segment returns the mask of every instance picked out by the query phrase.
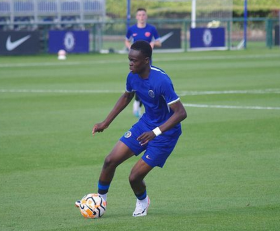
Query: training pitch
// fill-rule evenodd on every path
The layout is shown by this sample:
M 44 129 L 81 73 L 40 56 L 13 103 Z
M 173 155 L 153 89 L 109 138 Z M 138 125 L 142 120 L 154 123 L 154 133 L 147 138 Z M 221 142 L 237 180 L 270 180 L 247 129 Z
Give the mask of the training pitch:
M 153 63 L 168 73 L 188 113 L 188 118 L 182 122 L 183 133 L 174 151 L 163 169 L 156 168 L 146 177 L 147 191 L 151 201 L 148 216 L 135 218 L 132 215 L 136 200 L 128 181 L 130 170 L 139 157 L 134 157 L 118 167 L 109 192 L 107 211 L 101 219 L 92 220 L 83 218 L 73 203 L 86 194 L 97 192 L 97 183 L 104 158 L 110 151 L 119 138 L 138 120 L 132 114 L 132 103 L 127 107 L 115 120 L 107 130 L 92 137 L 91 131 L 94 124 L 103 121 L 117 100 L 125 89 L 125 81 L 129 69 L 127 55 L 112 54 L 68 55 L 67 60 L 57 60 L 56 56 L 47 55 L 27 57 L 0 57 L 0 230 L 7 231 L 18 230 L 23 231 L 60 230 L 69 231 L 102 230 L 123 231 L 127 230 L 166 231 L 180 230 L 201 231 L 265 231 L 280 230 L 280 222 L 280 49 L 249 50 L 244 51 L 192 52 L 172 54 L 154 54 Z

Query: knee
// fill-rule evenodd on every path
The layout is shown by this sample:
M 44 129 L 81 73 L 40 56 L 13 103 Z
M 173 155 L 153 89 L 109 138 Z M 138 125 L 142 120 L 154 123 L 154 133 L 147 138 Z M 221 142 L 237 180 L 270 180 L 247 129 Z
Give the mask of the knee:
M 136 173 L 132 172 L 131 172 L 129 176 L 129 181 L 132 186 L 133 184 L 138 182 L 142 180 L 140 178 Z
M 112 159 L 110 155 L 109 155 L 105 158 L 103 168 L 108 168 L 112 167 L 116 168 L 118 164 L 117 163 L 113 158 Z

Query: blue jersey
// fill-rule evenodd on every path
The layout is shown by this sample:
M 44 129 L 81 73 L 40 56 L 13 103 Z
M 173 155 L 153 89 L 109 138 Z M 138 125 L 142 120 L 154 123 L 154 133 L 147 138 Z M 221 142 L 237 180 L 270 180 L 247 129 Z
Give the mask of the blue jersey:
M 159 126 L 169 119 L 173 115 L 173 111 L 169 109 L 169 105 L 180 100 L 180 99 L 175 92 L 172 82 L 168 75 L 163 71 L 157 67 L 151 66 L 149 77 L 146 79 L 142 79 L 138 74 L 134 74 L 131 72 L 127 75 L 126 90 L 128 92 L 132 92 L 134 91 L 141 100 L 145 108 L 145 112 L 140 120 L 149 126 L 151 130 Z M 171 135 L 175 132 L 181 132 L 181 125 L 177 124 L 174 128 L 170 130 L 165 132 L 166 135 Z
M 133 39 L 133 43 L 136 41 L 142 40 L 146 41 L 150 43 L 154 37 L 155 40 L 159 39 L 159 36 L 157 31 L 155 27 L 147 23 L 145 28 L 138 28 L 137 25 L 137 23 L 129 28 L 127 32 L 126 37 L 128 40 L 132 38 Z

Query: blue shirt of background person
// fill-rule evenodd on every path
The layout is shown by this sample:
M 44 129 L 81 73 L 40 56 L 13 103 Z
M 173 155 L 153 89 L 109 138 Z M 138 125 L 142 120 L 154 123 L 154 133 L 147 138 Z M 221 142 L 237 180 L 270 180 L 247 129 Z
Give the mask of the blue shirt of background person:
M 146 41 L 150 43 L 154 40 L 158 40 L 160 38 L 156 29 L 153 25 L 147 24 L 146 25 L 144 28 L 139 28 L 136 23 L 128 29 L 126 36 L 127 40 L 132 39 L 132 43 L 134 43 L 136 41 L 142 40 Z

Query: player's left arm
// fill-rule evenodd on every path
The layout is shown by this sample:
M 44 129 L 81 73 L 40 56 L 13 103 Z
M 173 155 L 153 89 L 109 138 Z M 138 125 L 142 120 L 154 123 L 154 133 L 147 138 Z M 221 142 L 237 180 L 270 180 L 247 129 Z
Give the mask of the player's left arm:
M 180 100 L 179 100 L 171 104 L 169 104 L 170 109 L 175 113 L 165 122 L 165 123 L 159 126 L 160 131 L 163 133 L 166 131 L 167 131 L 172 128 L 176 125 L 182 121 L 187 117 L 187 113 L 183 105 Z
M 155 40 L 151 42 L 150 43 L 150 44 L 153 49 L 156 45 L 156 47 L 161 47 L 161 41 L 159 40 Z
M 161 47 L 162 44 L 157 30 L 155 27 L 153 27 L 152 32 L 154 40 L 150 42 L 150 44 L 152 48 L 157 47 Z
M 185 109 L 180 100 L 177 101 L 169 105 L 170 108 L 174 113 L 167 121 L 158 127 L 156 131 L 153 130 L 153 131 L 146 132 L 142 134 L 138 137 L 138 141 L 143 145 L 147 144 L 150 140 L 154 139 L 156 136 L 156 133 L 158 133 L 157 135 L 159 135 L 172 128 L 176 125 L 182 121 L 187 117 L 187 113 Z

